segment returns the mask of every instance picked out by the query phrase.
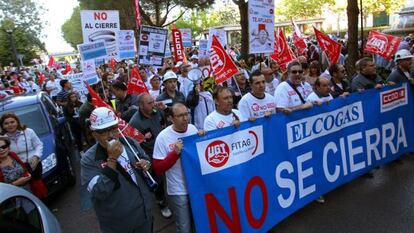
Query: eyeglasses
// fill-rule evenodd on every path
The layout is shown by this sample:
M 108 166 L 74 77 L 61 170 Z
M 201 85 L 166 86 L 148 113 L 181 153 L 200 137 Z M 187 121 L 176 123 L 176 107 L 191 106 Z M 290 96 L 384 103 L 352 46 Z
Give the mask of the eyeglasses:
M 99 134 L 112 133 L 117 133 L 118 131 L 118 127 L 117 125 L 109 128 L 108 128 L 97 130 L 94 131 Z
M 303 72 L 303 70 L 291 70 L 290 72 L 293 74 L 302 74 Z
M 0 149 L 4 150 L 10 147 L 8 146 L 10 145 L 5 144 L 5 145 L 0 146 Z
M 178 118 L 189 117 L 189 113 L 187 112 L 185 113 L 177 114 L 176 116 L 175 114 L 172 116 Z

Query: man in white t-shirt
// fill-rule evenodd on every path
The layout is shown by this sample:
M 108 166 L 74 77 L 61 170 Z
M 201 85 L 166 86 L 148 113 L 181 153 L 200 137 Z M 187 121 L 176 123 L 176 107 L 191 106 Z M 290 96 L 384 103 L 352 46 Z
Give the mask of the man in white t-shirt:
M 298 61 L 294 61 L 289 63 L 287 68 L 288 76 L 287 80 L 279 84 L 275 91 L 274 95 L 276 106 L 276 110 L 279 112 L 289 113 L 293 111 L 304 109 L 313 107 L 311 103 L 306 102 L 306 98 L 302 88 L 298 88 L 302 86 L 301 85 L 303 70 L 301 65 Z
M 279 80 L 275 79 L 273 73 L 272 69 L 268 67 L 264 67 L 263 69 L 262 67 L 262 72 L 265 79 L 265 83 L 266 87 L 265 88 L 265 92 L 273 96 L 274 92 L 276 88 L 279 84 Z
M 56 101 L 57 94 L 60 92 L 61 88 L 60 83 L 59 85 L 60 80 L 56 80 L 56 76 L 54 74 L 50 74 L 49 77 L 49 79 L 46 84 L 46 89 L 49 94 L 52 98 L 52 99 Z
M 333 98 L 330 93 L 330 81 L 327 79 L 323 77 L 318 77 L 315 82 L 314 86 L 315 88 L 314 92 L 313 92 L 307 97 L 307 101 L 312 103 L 320 105 L 325 102 L 328 102 L 333 99 Z
M 233 100 L 232 93 L 229 88 L 221 86 L 217 86 L 213 93 L 213 98 L 215 102 L 216 106 L 216 110 L 207 116 L 204 121 L 204 130 L 208 131 L 220 128 L 223 128 L 232 125 L 238 127 L 242 121 L 247 121 L 241 114 L 239 110 L 233 109 Z
M 188 72 L 192 69 L 190 64 L 182 64 L 180 68 L 181 73 L 178 77 L 178 82 L 180 83 L 179 88 L 178 86 L 180 92 L 184 94 L 184 95 L 186 99 L 189 93 L 189 92 L 193 90 L 194 86 L 193 82 L 188 78 Z
M 165 173 L 167 184 L 167 193 L 169 197 L 169 204 L 176 218 L 176 232 L 191 232 L 192 225 L 192 221 L 190 205 L 186 184 L 180 157 L 183 145 L 181 138 L 198 133 L 196 126 L 189 124 L 189 116 L 187 107 L 181 103 L 175 103 L 171 109 L 171 120 L 173 124 L 161 131 L 157 137 L 155 142 L 153 156 L 153 167 L 157 176 L 160 176 Z M 199 135 L 204 134 L 200 130 Z
M 275 113 L 275 109 L 274 98 L 269 94 L 265 92 L 265 79 L 263 75 L 259 70 L 255 70 L 251 75 L 249 79 L 252 91 L 244 95 L 238 104 L 238 108 L 242 116 L 247 119 L 251 121 L 255 120 L 257 118 L 264 117 L 268 117 Z

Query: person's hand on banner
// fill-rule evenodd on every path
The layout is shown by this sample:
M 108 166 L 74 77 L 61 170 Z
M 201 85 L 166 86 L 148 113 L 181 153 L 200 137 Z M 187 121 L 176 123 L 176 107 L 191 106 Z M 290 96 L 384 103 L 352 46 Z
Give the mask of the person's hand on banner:
M 206 132 L 205 130 L 199 130 L 198 133 L 199 136 L 205 136 Z
M 179 139 L 179 141 L 178 139 L 174 145 L 174 149 L 177 154 L 180 155 L 183 147 L 183 143 L 181 139 Z
M 346 97 L 350 95 L 350 93 L 349 92 L 345 92 L 341 94 L 340 97 Z
M 307 102 L 303 104 L 301 109 L 309 109 L 313 107 L 313 104 L 311 102 Z
M 375 89 L 381 89 L 384 85 L 379 83 L 375 85 Z
M 236 128 L 240 127 L 241 122 L 239 121 L 241 120 L 233 120 L 231 124 L 232 125 L 236 127 Z
M 268 118 L 269 117 L 273 114 L 272 113 L 271 111 L 267 111 L 266 113 L 265 111 L 264 117 Z
M 389 86 L 393 86 L 397 84 L 396 83 L 392 81 L 388 81 L 387 83 Z
M 256 120 L 256 118 L 254 117 L 250 117 L 249 116 L 248 121 L 253 122 L 257 121 Z

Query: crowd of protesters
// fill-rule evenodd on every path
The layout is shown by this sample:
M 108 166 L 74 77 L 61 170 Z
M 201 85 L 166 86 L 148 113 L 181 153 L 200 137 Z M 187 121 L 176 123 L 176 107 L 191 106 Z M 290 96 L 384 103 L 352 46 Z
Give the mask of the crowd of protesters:
M 149 171 L 158 183 L 158 188 L 152 191 L 165 219 L 175 215 L 177 232 L 191 232 L 193 228 L 189 198 L 180 159 L 183 144 L 180 138 L 197 133 L 201 135 L 208 131 L 229 126 L 238 127 L 242 121 L 249 121 L 279 113 L 288 114 L 293 111 L 308 109 L 324 103 L 372 88 L 380 88 L 387 84 L 391 85 L 401 82 L 414 82 L 412 68 L 414 36 L 409 34 L 403 41 L 392 62 L 370 54 L 360 54 L 361 59 L 355 64 L 356 74 L 347 73 L 347 41 L 338 41 L 344 45 L 338 64 L 329 64 L 328 60 L 315 41 L 310 39 L 305 54 L 300 54 L 292 47 L 297 59 L 289 63 L 284 70 L 270 57 L 250 55 L 247 60 L 242 60 L 237 46 L 226 48 L 239 69 L 238 73 L 221 85 L 215 85 L 211 74 L 196 80 L 189 79 L 189 71 L 210 65 L 208 58 L 200 58 L 197 49 L 186 50 L 188 62 L 176 62 L 171 58 L 165 59 L 164 66 L 157 68 L 147 65 L 136 66 L 136 61 L 125 61 L 103 65 L 97 69 L 101 82 L 92 87 L 102 100 L 114 109 L 120 118 L 144 134 L 145 140 L 139 144 L 128 139 L 115 142 L 118 134 L 117 127 L 119 120 L 108 109 L 95 107 L 92 96 L 88 93 L 83 103 L 79 92 L 72 87 L 71 82 L 65 79 L 61 69 L 40 66 L 14 68 L 9 66 L 0 71 L 0 99 L 46 91 L 61 109 L 70 127 L 82 156 L 82 182 L 89 191 L 103 232 L 145 232 L 152 232 L 151 201 L 150 194 L 141 175 L 141 171 Z M 33 130 L 22 125 L 16 115 L 10 113 L 0 117 L 0 126 L 3 135 L 0 139 L 0 181 L 9 183 L 29 189 L 31 177 L 27 175 L 25 162 L 35 170 L 44 147 Z M 128 93 L 128 85 L 132 69 L 137 69 L 149 93 Z M 23 150 L 19 145 L 27 142 L 31 150 L 25 157 L 20 155 Z M 139 162 L 133 155 L 133 149 L 144 159 Z M 69 73 L 80 73 L 79 67 L 73 67 Z M 134 201 L 124 199 L 134 192 Z M 97 160 L 105 160 L 105 166 L 96 163 Z M 321 197 L 316 201 L 323 203 L 325 199 Z M 22 135 L 26 136 L 23 143 Z

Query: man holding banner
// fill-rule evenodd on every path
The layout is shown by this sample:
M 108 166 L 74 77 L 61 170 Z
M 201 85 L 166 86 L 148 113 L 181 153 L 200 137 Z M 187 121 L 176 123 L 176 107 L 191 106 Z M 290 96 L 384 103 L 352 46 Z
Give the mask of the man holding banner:
M 412 74 L 411 75 L 410 70 L 412 63 L 412 58 L 414 57 L 410 52 L 409 50 L 403 49 L 397 52 L 395 56 L 395 59 L 397 63 L 397 67 L 389 76 L 387 80 L 390 84 L 393 84 L 401 82 L 405 82 L 409 81 L 413 84 L 414 84 L 414 80 Z
M 167 193 L 169 196 L 169 202 L 176 218 L 176 233 L 188 233 L 192 232 L 193 224 L 188 193 L 180 158 L 181 152 L 183 148 L 183 144 L 181 138 L 195 134 L 198 132 L 196 127 L 189 123 L 189 116 L 187 107 L 181 103 L 176 103 L 171 108 L 171 114 L 170 118 L 173 124 L 162 130 L 156 139 L 154 147 L 153 158 L 154 170 L 157 176 L 162 176 L 165 172 L 167 183 Z

